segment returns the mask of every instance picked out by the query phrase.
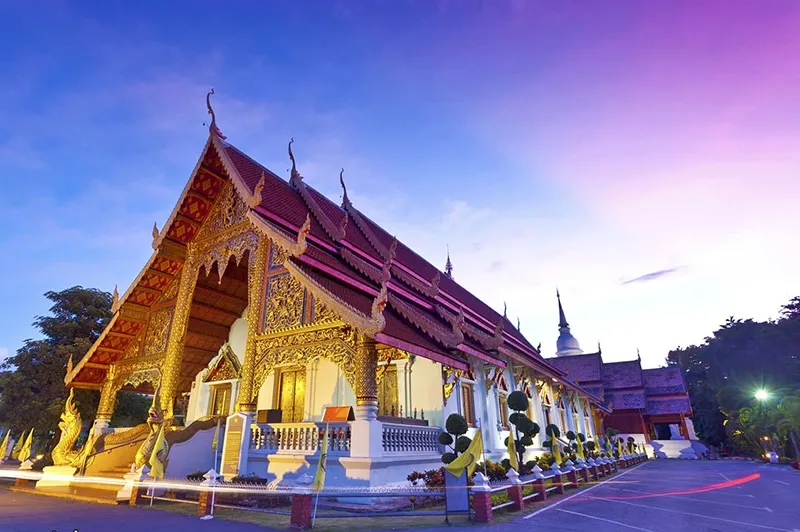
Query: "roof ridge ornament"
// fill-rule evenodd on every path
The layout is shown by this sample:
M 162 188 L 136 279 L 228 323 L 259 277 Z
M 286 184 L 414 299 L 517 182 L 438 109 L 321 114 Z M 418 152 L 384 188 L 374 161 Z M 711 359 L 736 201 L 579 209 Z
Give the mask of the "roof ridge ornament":
M 66 373 L 67 377 L 68 376 L 73 372 L 73 356 L 71 353 L 67 362 Z M 73 389 L 74 388 L 70 388 L 71 394 Z
M 342 168 L 340 172 L 339 180 L 343 191 L 342 208 L 346 210 L 348 207 L 352 207 L 352 203 L 349 199 L 346 186 L 343 178 L 344 168 Z
M 227 138 L 218 127 L 216 123 L 215 113 L 211 105 L 210 101 L 210 97 L 215 94 L 214 88 L 212 88 L 207 94 L 206 98 L 208 114 L 210 114 L 212 118 L 209 126 L 209 130 L 210 134 L 218 136 L 221 140 L 225 140 Z
M 447 247 L 447 258 L 445 266 L 445 270 L 444 273 L 453 280 L 453 266 L 450 257 L 449 248 L 449 244 Z
M 296 165 L 296 160 L 293 153 L 292 149 L 292 145 L 294 142 L 293 136 L 289 141 L 288 148 L 288 154 L 290 159 L 292 163 L 290 178 L 290 182 L 294 184 L 295 181 L 302 181 L 302 177 L 298 171 Z
M 459 311 L 457 315 L 455 320 L 451 321 L 454 338 L 454 344 L 457 345 L 463 343 L 464 339 L 464 333 L 466 326 L 466 320 L 464 312 L 463 306 L 459 306 Z
M 118 309 L 119 303 L 119 296 L 118 287 L 119 286 L 115 285 L 112 296 L 112 302 L 111 309 L 112 315 L 115 314 Z
M 152 231 L 152 248 L 155 249 L 157 248 L 158 240 L 160 236 L 160 232 L 157 225 L 157 222 L 154 222 L 153 228 Z
M 503 318 L 507 319 L 507 304 L 504 300 L 503 314 Z
M 520 332 L 521 332 L 520 319 L 518 316 L 517 323 L 517 331 Z
M 394 236 L 392 241 L 388 249 L 388 255 L 383 265 L 381 273 L 381 280 L 383 284 L 387 283 L 391 278 L 391 268 L 394 260 L 396 256 L 396 250 L 398 243 L 396 236 Z
M 310 213 L 307 213 L 306 219 L 299 229 L 296 242 L 298 247 L 301 251 L 301 254 L 304 253 L 307 247 L 307 242 L 306 240 L 311 228 L 311 217 Z
M 388 292 L 386 283 L 383 283 L 379 292 L 373 301 L 371 309 L 371 318 L 378 325 L 377 330 L 382 331 L 385 326 L 385 320 L 384 313 L 388 300 Z
M 441 273 L 437 270 L 434 275 L 430 282 L 431 284 L 429 292 L 430 297 L 436 298 L 439 293 L 439 286 L 441 278 Z
M 260 205 L 263 199 L 263 190 L 265 186 L 265 173 L 266 172 L 262 171 L 260 180 L 256 185 L 250 199 L 250 207 L 255 208 Z

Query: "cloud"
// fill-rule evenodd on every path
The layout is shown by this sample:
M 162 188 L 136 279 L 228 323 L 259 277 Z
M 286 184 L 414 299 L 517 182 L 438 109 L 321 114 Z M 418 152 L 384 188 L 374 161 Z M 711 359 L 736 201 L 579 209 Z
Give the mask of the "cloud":
M 5 347 L 0 347 L 0 363 L 2 363 L 9 355 L 9 349 Z
M 641 282 L 647 282 L 656 280 L 676 272 L 682 268 L 680 267 L 673 267 L 675 268 L 670 268 L 648 273 L 631 279 L 621 281 L 621 284 L 624 285 Z

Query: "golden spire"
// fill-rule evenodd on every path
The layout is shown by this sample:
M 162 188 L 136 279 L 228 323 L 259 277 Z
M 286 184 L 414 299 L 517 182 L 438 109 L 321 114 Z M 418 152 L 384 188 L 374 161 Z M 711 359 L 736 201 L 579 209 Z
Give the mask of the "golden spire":
M 225 140 L 226 138 L 216 124 L 215 114 L 210 102 L 210 96 L 215 94 L 213 87 L 206 97 L 208 113 L 212 118 L 211 122 L 209 126 L 209 130 L 210 134 L 218 136 L 221 140 Z
M 449 244 L 447 247 L 447 258 L 445 268 L 445 274 L 452 279 L 453 266 L 450 258 L 449 249 Z

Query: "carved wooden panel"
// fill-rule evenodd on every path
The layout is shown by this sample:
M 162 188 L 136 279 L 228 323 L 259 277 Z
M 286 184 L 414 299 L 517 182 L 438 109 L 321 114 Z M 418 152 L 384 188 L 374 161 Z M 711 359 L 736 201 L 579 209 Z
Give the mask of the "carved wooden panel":
M 167 308 L 153 313 L 150 319 L 145 339 L 144 352 L 144 356 L 159 355 L 164 354 L 166 351 L 172 319 L 173 308 Z
M 265 331 L 273 331 L 296 327 L 302 324 L 302 319 L 304 304 L 305 291 L 298 281 L 288 274 L 271 277 L 267 283 L 267 291 Z

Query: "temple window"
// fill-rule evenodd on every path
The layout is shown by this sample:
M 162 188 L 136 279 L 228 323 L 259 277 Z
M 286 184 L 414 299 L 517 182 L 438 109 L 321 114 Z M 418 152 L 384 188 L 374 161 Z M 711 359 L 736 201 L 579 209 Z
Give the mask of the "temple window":
M 399 416 L 398 385 L 398 377 L 397 366 L 394 364 L 388 364 L 382 378 L 378 384 L 378 396 L 379 414 L 386 416 Z
M 551 413 L 551 401 L 548 395 L 544 394 L 542 398 L 542 405 L 543 415 L 545 423 L 545 427 L 552 424 Z
M 473 394 L 473 384 L 466 382 L 461 382 L 460 385 L 461 413 L 462 415 L 470 426 L 475 426 L 475 412 Z
M 281 422 L 286 423 L 295 423 L 303 421 L 305 416 L 305 398 L 306 368 L 288 368 L 280 370 L 278 377 L 276 380 L 279 384 L 276 391 L 276 403 L 281 412 Z
M 566 413 L 566 409 L 563 400 L 559 402 L 558 409 L 561 426 L 562 431 L 568 431 L 569 427 L 567 423 Z
M 503 392 L 498 392 L 499 423 L 502 430 L 507 429 L 508 425 L 508 413 L 507 394 Z
M 228 416 L 230 412 L 231 386 L 230 382 L 225 384 L 211 385 L 210 388 L 209 415 L 214 416 Z

